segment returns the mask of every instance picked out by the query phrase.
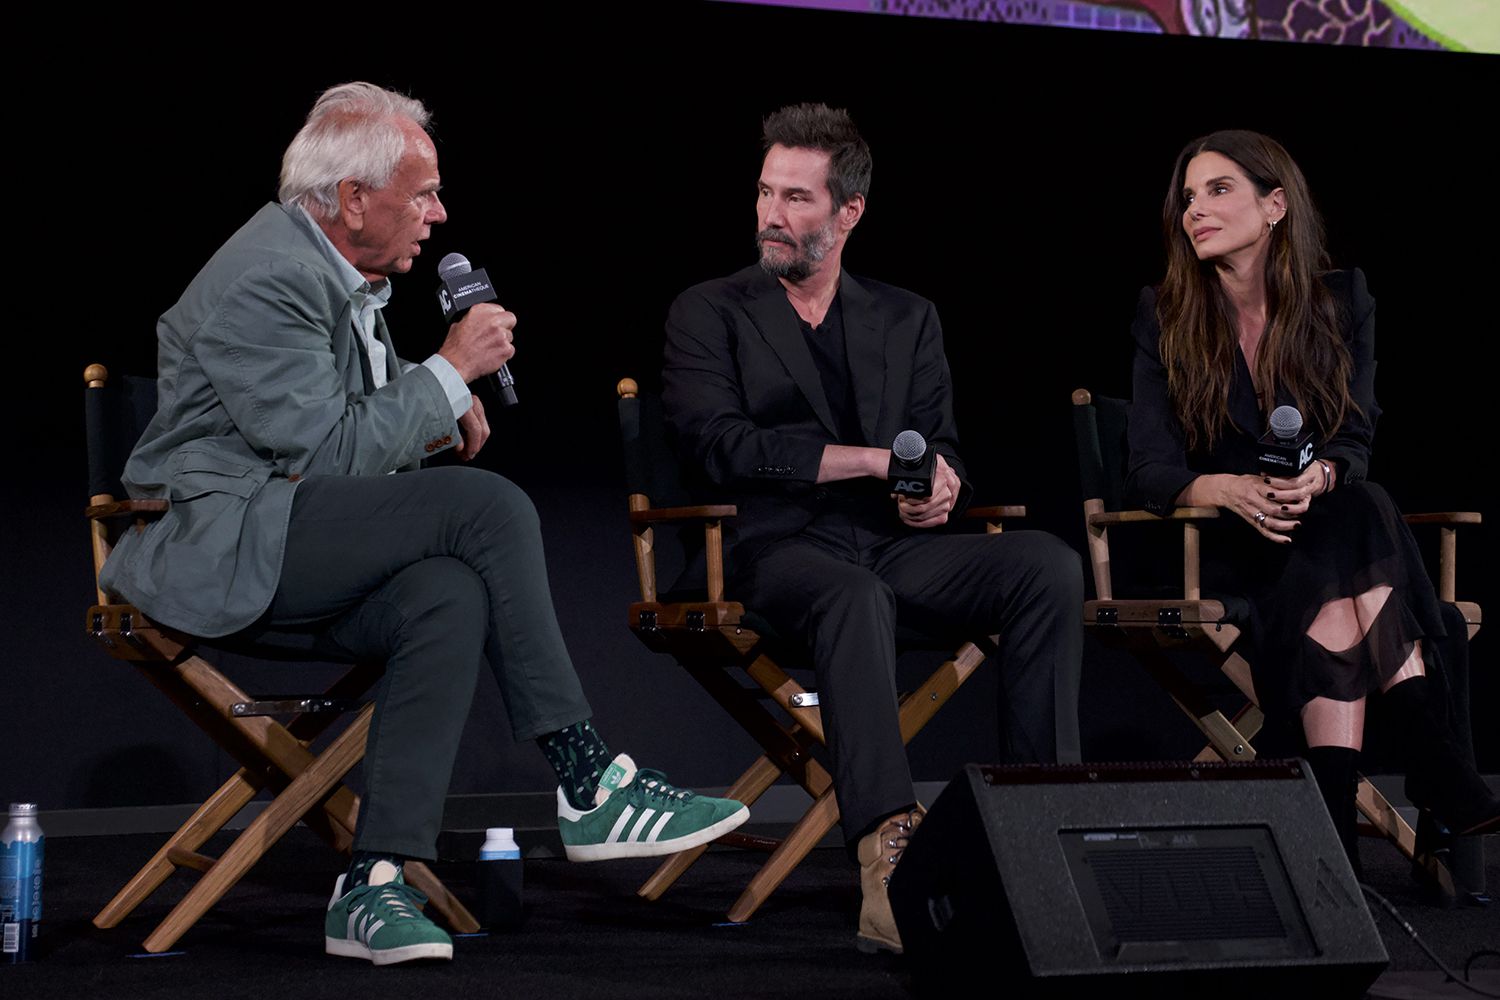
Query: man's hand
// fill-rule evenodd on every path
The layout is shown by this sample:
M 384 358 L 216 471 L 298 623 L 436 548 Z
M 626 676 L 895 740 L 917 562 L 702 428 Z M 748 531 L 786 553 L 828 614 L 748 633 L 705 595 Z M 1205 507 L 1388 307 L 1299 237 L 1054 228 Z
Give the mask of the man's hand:
M 481 303 L 472 307 L 461 321 L 452 325 L 443 344 L 437 353 L 448 361 L 468 384 L 483 376 L 495 372 L 514 355 L 513 336 L 517 316 L 494 303 Z
M 485 415 L 483 406 L 477 396 L 471 396 L 472 404 L 470 408 L 458 421 L 460 439 L 455 451 L 461 461 L 470 461 L 475 457 L 490 435 L 490 428 Z
M 927 528 L 936 527 L 946 523 L 960 492 L 960 479 L 948 465 L 944 457 L 940 453 L 936 459 L 936 465 L 931 496 L 920 499 L 913 499 L 897 495 L 898 514 L 904 523 L 915 528 Z

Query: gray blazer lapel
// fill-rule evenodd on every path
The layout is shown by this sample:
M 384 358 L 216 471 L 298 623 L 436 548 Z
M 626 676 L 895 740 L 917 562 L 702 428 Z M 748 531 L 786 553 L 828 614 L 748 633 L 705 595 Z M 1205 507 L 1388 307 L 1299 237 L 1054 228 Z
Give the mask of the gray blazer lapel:
M 387 385 L 400 376 L 402 372 L 399 359 L 388 331 L 388 327 L 383 317 L 383 310 L 376 309 L 375 314 L 375 329 L 377 337 L 386 349 L 386 379 Z
M 381 310 L 375 310 L 375 331 L 377 337 L 385 347 L 386 355 L 386 364 L 387 386 L 402 375 L 401 364 L 396 352 Z M 422 462 L 415 461 L 399 467 L 397 471 L 406 472 L 422 468 Z M 368 360 L 363 349 L 363 339 L 356 330 L 356 339 L 362 344 L 361 355 L 365 365 L 365 370 L 368 371 Z
M 796 313 L 779 282 L 768 276 L 748 302 L 747 310 L 754 324 L 779 358 L 823 425 L 837 439 L 837 428 L 817 370 L 799 326 Z
M 854 396 L 865 445 L 882 448 L 890 443 L 877 440 L 877 430 L 885 389 L 886 374 L 891 360 L 886 357 L 887 347 L 883 319 L 867 291 L 846 271 L 842 274 L 840 287 L 847 354 Z
M 357 366 L 351 365 L 348 370 L 351 374 L 357 370 L 361 380 L 359 386 L 350 386 L 350 388 L 359 388 L 363 395 L 374 394 L 376 387 L 373 380 L 368 350 L 362 333 L 356 324 L 351 299 L 346 301 L 334 327 L 336 337 L 341 333 L 351 341 L 351 347 L 358 361 Z

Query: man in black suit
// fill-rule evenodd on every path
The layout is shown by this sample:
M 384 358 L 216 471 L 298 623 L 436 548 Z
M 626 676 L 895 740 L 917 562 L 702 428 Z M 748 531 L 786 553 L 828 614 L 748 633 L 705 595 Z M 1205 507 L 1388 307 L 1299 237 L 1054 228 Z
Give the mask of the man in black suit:
M 1082 569 L 1074 551 L 1044 533 L 956 534 L 943 529 L 966 505 L 971 488 L 957 450 L 949 372 L 933 304 L 903 289 L 852 276 L 841 269 L 841 250 L 865 211 L 871 165 L 870 151 L 846 113 L 818 104 L 784 108 L 766 119 L 758 204 L 759 264 L 688 290 L 671 306 L 666 329 L 664 396 L 667 417 L 683 454 L 740 507 L 728 553 L 733 593 L 787 636 L 805 643 L 814 663 L 845 840 L 860 862 L 864 895 L 858 941 L 864 950 L 901 948 L 884 887 L 920 814 L 897 722 L 894 633 L 897 621 L 937 635 L 1000 633 L 1002 658 L 1002 738 L 1011 760 L 1040 762 L 1078 760 L 1077 695 L 1081 650 Z M 886 479 L 892 441 L 905 428 L 918 430 L 938 454 L 931 496 L 893 499 Z

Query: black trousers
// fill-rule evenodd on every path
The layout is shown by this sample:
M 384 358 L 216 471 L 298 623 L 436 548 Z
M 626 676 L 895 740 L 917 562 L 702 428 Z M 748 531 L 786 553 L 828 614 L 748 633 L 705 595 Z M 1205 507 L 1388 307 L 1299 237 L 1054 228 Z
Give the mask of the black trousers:
M 387 476 L 307 478 L 296 490 L 278 592 L 255 638 L 272 642 L 278 630 L 313 635 L 315 651 L 336 660 L 384 660 L 365 762 L 366 789 L 355 838 L 355 848 L 433 859 L 448 785 L 481 664 L 486 662 L 498 683 L 516 740 L 529 740 L 590 717 L 591 712 L 563 642 L 551 602 L 537 515 L 529 498 L 510 481 L 479 469 L 446 467 Z
M 898 623 L 932 635 L 999 635 L 1002 685 L 998 713 L 1002 745 L 1010 762 L 1072 762 L 1081 759 L 1077 709 L 1081 665 L 1083 584 L 1079 556 L 1054 536 L 1034 531 L 984 535 L 916 533 L 893 537 L 836 512 L 823 514 L 801 533 L 768 546 L 735 578 L 733 594 L 785 635 L 805 645 L 813 660 L 845 841 L 851 846 L 888 816 L 910 807 L 916 798 L 898 722 L 894 629 Z

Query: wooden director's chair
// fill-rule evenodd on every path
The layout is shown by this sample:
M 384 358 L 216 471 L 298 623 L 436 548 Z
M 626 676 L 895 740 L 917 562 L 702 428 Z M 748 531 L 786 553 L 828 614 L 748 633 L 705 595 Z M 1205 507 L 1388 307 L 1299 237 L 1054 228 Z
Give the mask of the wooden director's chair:
M 785 773 L 811 795 L 813 803 L 783 840 L 731 833 L 719 841 L 772 852 L 727 913 L 730 921 L 746 921 L 839 820 L 830 774 L 810 753 L 811 747 L 826 742 L 816 695 L 794 680 L 773 658 L 782 651 L 767 624 L 725 595 L 722 538 L 723 522 L 737 513 L 733 505 L 693 505 L 681 479 L 679 462 L 667 442 L 658 397 L 641 394 L 634 379 L 625 378 L 617 386 L 632 530 L 641 600 L 629 606 L 629 627 L 650 649 L 673 656 L 764 750 L 724 794 L 750 806 Z M 996 647 L 991 636 L 965 642 L 918 687 L 900 699 L 899 721 L 902 740 L 909 743 Z M 659 592 L 654 545 L 657 526 L 702 525 L 707 569 L 707 593 L 684 595 Z M 637 893 L 656 900 L 699 859 L 708 844 L 669 856 Z M 1025 507 L 970 508 L 966 516 L 985 520 L 988 532 L 1000 532 L 1000 518 L 1024 517 Z M 747 687 L 733 679 L 727 667 L 743 669 L 755 686 Z M 786 716 L 780 719 L 762 703 L 768 697 Z
M 1249 663 L 1231 649 L 1239 637 L 1245 609 L 1232 600 L 1204 599 L 1200 579 L 1200 524 L 1221 514 L 1213 507 L 1180 507 L 1163 517 L 1141 510 L 1123 509 L 1122 499 L 1128 459 L 1127 402 L 1077 389 L 1072 397 L 1089 557 L 1097 597 L 1084 605 L 1084 625 L 1108 645 L 1125 648 L 1142 664 L 1209 742 L 1195 759 L 1237 761 L 1256 759 L 1252 740 L 1262 727 L 1263 715 L 1255 702 Z M 1181 524 L 1183 580 L 1180 596 L 1148 599 L 1116 599 L 1112 587 L 1109 531 L 1113 527 L 1167 521 Z M 1435 524 L 1441 527 L 1439 598 L 1456 606 L 1464 617 L 1471 640 L 1483 618 L 1478 604 L 1455 601 L 1456 527 L 1482 521 L 1479 512 L 1451 512 L 1405 516 L 1408 524 Z M 1390 839 L 1408 859 L 1417 860 L 1415 831 L 1368 778 L 1360 778 L 1356 804 L 1375 834 Z M 1214 705 L 1206 692 L 1184 674 L 1167 652 L 1188 649 L 1206 653 L 1247 700 L 1231 718 Z M 1420 860 L 1439 889 L 1450 898 L 1456 893 L 1451 874 L 1439 859 L 1427 855 Z
M 383 672 L 380 664 L 356 664 L 323 694 L 256 701 L 194 651 L 201 641 L 153 622 L 117 595 L 97 589 L 97 603 L 85 614 L 85 630 L 113 656 L 129 662 L 242 766 L 210 796 L 92 920 L 101 929 L 115 926 L 180 868 L 196 869 L 202 877 L 143 942 L 146 952 L 168 951 L 299 819 L 319 833 L 338 852 L 349 853 L 359 807 L 358 798 L 341 780 L 363 757 L 374 703 L 357 704 Z M 156 380 L 126 377 L 109 386 L 107 369 L 96 363 L 84 371 L 91 500 L 86 512 L 91 527 L 95 579 L 121 532 L 142 529 L 170 507 L 166 500 L 124 500 L 118 473 L 156 408 Z M 478 931 L 478 922 L 423 863 L 407 862 L 406 879 L 428 895 L 434 908 L 459 933 Z M 264 790 L 274 798 L 217 859 L 198 852 L 200 847 Z M 321 752 L 308 747 L 344 711 L 353 709 L 354 719 Z M 233 650 L 271 659 L 316 659 L 309 648 L 304 656 L 287 649 L 255 648 Z M 285 725 L 272 719 L 276 714 L 293 716 Z

